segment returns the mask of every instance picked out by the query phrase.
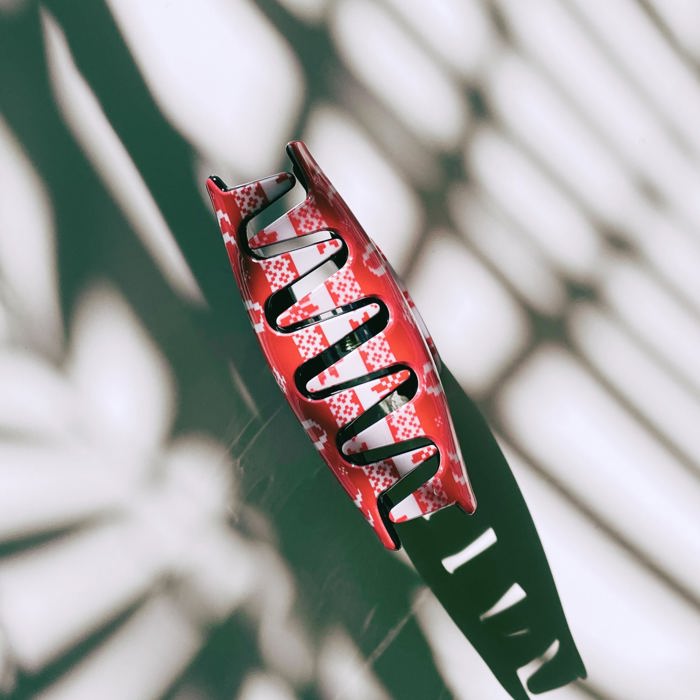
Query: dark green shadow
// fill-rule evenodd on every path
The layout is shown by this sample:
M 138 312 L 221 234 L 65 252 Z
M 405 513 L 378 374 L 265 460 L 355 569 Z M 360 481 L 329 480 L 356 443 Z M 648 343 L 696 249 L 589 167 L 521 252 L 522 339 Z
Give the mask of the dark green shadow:
M 558 642 L 557 652 L 528 679 L 527 687 L 533 694 L 551 690 L 587 675 L 570 632 L 537 531 L 515 479 L 492 433 L 478 409 L 465 393 L 448 369 L 443 368 L 442 378 L 459 440 L 478 503 L 476 514 L 469 516 L 455 506 L 442 510 L 428 520 L 420 519 L 396 525 L 404 547 L 418 570 L 463 632 L 507 691 L 517 700 L 524 700 L 528 697 L 516 673 L 520 667 L 543 655 L 553 643 Z M 496 542 L 450 573 L 443 565 L 443 559 L 458 553 L 490 531 L 495 537 Z M 526 594 L 520 602 L 482 621 L 481 617 L 517 582 Z

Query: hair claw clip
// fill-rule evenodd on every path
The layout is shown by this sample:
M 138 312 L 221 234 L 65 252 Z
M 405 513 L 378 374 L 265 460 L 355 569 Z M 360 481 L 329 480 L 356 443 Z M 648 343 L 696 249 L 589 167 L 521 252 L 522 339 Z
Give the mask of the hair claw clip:
M 380 250 L 368 236 L 302 142 L 296 141 L 287 146 L 294 173 L 307 192 L 305 200 L 262 230 L 249 235 L 248 222 L 293 187 L 296 178 L 287 172 L 229 189 L 218 177 L 210 177 L 207 185 L 227 249 L 231 265 L 254 328 L 276 380 L 314 445 L 386 547 L 395 549 L 401 546 L 393 524 L 426 515 L 456 503 L 465 513 L 473 513 L 476 506 L 439 375 L 439 357 L 412 300 Z
M 536 529 L 506 461 L 486 423 L 441 361 L 414 304 L 385 257 L 364 231 L 301 141 L 287 146 L 296 177 L 306 190 L 306 199 L 271 224 L 249 236 L 248 225 L 252 218 L 292 188 L 296 179 L 288 172 L 228 189 L 220 179 L 212 176 L 207 183 L 237 283 L 273 374 L 314 445 L 387 548 L 397 548 L 401 544 L 428 585 L 514 700 L 527 700 L 528 694 L 518 673 L 525 663 L 535 661 L 540 665 L 527 680 L 527 688 L 535 693 L 559 687 L 587 674 L 568 626 Z M 457 419 L 457 427 L 482 503 L 471 518 L 476 506 L 449 410 Z M 495 614 L 493 608 L 517 582 L 526 596 Z

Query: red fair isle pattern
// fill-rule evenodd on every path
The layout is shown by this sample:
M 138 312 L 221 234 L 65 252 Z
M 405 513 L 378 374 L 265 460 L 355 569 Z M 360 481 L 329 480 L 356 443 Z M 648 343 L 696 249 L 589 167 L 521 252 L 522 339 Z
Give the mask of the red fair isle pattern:
M 371 390 L 381 396 L 385 396 L 395 389 L 408 379 L 410 373 L 406 370 L 402 370 L 389 375 L 388 375 L 376 381 L 372 386 Z
M 344 266 L 325 282 L 326 286 L 336 306 L 341 306 L 356 301 L 362 297 L 362 290 L 356 279 L 354 274 L 349 266 Z
M 310 418 L 302 422 L 303 427 L 311 439 L 315 448 L 321 453 L 324 449 L 328 442 L 328 435 L 318 423 Z
M 417 450 L 411 454 L 411 461 L 414 465 L 418 465 L 429 459 L 431 457 L 436 454 L 437 450 L 433 445 L 429 445 L 424 448 Z
M 325 387 L 327 385 L 331 385 L 337 382 L 340 378 L 340 374 L 338 368 L 336 364 L 322 371 L 316 378 L 321 387 Z M 335 382 L 332 380 L 336 380 Z
M 391 459 L 387 459 L 377 463 L 361 467 L 368 479 L 375 495 L 378 496 L 396 483 L 400 478 L 399 473 Z
M 328 249 L 329 252 L 334 252 L 338 251 L 342 247 L 342 243 L 337 239 L 331 239 L 329 240 L 320 242 L 316 246 L 318 253 L 321 254 L 325 253 Z
M 292 258 L 300 276 L 306 274 L 333 256 L 342 246 L 341 242 L 336 239 L 311 245 L 307 245 L 297 249 L 293 250 L 288 253 Z
M 323 371 L 313 380 L 313 384 L 316 385 L 315 391 L 328 386 L 360 377 L 366 374 L 367 372 L 362 360 L 356 349 L 339 360 L 330 367 Z
M 344 446 L 344 453 L 348 455 L 358 454 L 369 450 L 369 444 L 357 436 L 353 436 Z
M 245 307 L 248 311 L 255 331 L 258 335 L 264 331 L 264 312 L 262 307 L 259 302 L 253 302 L 248 299 L 244 300 Z
M 281 326 L 289 325 L 288 317 L 294 316 L 299 320 L 304 320 L 309 317 L 303 317 L 303 309 L 312 307 L 314 315 L 330 311 L 336 308 L 325 281 L 322 285 L 317 287 L 303 297 L 280 316 L 279 322 Z
M 423 365 L 423 370 L 425 390 L 428 394 L 439 395 L 443 390 L 433 363 L 428 362 Z
M 293 333 L 292 337 L 297 347 L 302 358 L 305 360 L 311 359 L 330 346 L 321 326 L 317 324 L 300 330 Z
M 366 366 L 369 372 L 382 369 L 396 362 L 396 358 L 391 349 L 383 332 L 381 332 L 359 347 L 359 351 Z
M 278 242 L 278 233 L 274 230 L 263 229 L 248 240 L 251 248 L 257 248 L 269 245 Z
M 295 265 L 292 257 L 288 252 L 259 262 L 264 271 L 272 292 L 275 292 L 290 284 L 298 278 L 299 274 Z
M 315 198 L 311 195 L 308 195 L 305 201 L 290 211 L 288 215 L 298 235 L 303 235 L 325 229 L 328 226 L 316 204 Z
M 387 416 L 386 421 L 397 443 L 416 437 L 424 435 L 418 416 L 412 403 L 407 403 Z
M 267 199 L 263 190 L 259 182 L 255 182 L 241 187 L 236 188 L 231 192 L 240 212 L 240 216 L 244 219 L 254 214 L 267 204 Z
M 337 423 L 338 427 L 343 427 L 356 418 L 364 411 L 362 404 L 354 390 L 350 389 L 327 397 L 325 401 Z
M 249 242 L 250 247 L 254 249 L 266 245 L 297 237 L 297 234 L 289 219 L 288 214 L 284 214 L 276 220 L 250 237 Z
M 387 271 L 387 265 L 384 257 L 375 246 L 368 242 L 363 253 L 362 259 L 365 266 L 376 276 L 383 276 Z
M 280 316 L 279 323 L 283 326 L 290 326 L 294 324 L 308 319 L 319 313 L 320 307 L 308 299 L 306 299 L 303 303 L 295 304 L 287 310 L 284 314 Z
M 430 513 L 445 507 L 453 502 L 448 496 L 437 480 L 433 478 L 416 490 L 413 494 L 423 513 Z
M 225 236 L 232 233 L 232 228 L 230 220 L 228 214 L 220 210 L 216 211 L 217 220 L 219 223 L 220 229 L 223 235 Z
M 375 303 L 370 306 L 366 307 L 364 311 L 359 318 L 355 317 L 350 320 L 350 325 L 352 329 L 356 329 L 365 323 L 378 311 L 378 307 Z M 372 309 L 376 309 L 376 310 L 371 313 Z

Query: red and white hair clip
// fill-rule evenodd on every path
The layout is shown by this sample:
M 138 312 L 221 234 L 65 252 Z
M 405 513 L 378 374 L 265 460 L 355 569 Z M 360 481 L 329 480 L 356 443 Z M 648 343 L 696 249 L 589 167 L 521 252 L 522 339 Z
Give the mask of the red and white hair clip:
M 258 232 L 248 232 L 249 221 L 294 186 L 294 176 L 286 172 L 229 189 L 218 177 L 209 178 L 207 185 L 238 286 L 272 372 L 313 444 L 386 547 L 394 549 L 401 545 L 392 524 L 419 517 L 456 503 L 465 513 L 473 513 L 476 506 L 439 375 L 439 358 L 416 308 L 381 251 L 364 230 L 301 141 L 286 146 L 296 176 L 307 192 L 304 201 Z

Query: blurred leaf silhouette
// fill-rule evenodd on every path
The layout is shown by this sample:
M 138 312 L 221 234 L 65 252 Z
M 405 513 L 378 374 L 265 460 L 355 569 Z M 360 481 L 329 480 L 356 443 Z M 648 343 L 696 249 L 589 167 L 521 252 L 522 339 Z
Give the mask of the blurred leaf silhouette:
M 187 18 L 187 3 L 0 1 L 0 136 L 8 162 L 0 195 L 0 576 L 0 691 L 16 698 L 106 697 L 499 698 L 503 695 L 453 627 L 440 622 L 418 576 L 402 557 L 384 552 L 315 454 L 268 373 L 238 296 L 202 189 L 206 168 L 231 170 L 233 183 L 283 168 L 283 141 L 303 136 L 366 227 L 405 278 L 457 380 L 446 379 L 458 405 L 469 389 L 510 447 L 508 454 L 540 530 L 591 679 L 560 690 L 559 698 L 695 698 L 700 631 L 697 537 L 700 393 L 696 346 L 700 339 L 698 166 L 700 102 L 695 10 L 683 3 L 617 0 L 603 7 L 582 2 L 442 1 L 431 12 L 414 2 L 202 2 L 189 16 L 203 18 L 176 48 L 179 57 L 212 55 L 205 78 L 218 85 L 203 107 L 165 48 L 179 41 L 169 18 Z M 557 605 L 548 581 L 537 581 L 511 539 L 532 526 L 521 514 L 491 510 L 502 463 L 494 442 L 464 440 L 493 474 L 476 467 L 489 509 L 468 524 L 475 536 L 492 524 L 514 567 L 479 578 L 479 559 L 457 569 L 451 583 L 473 589 L 464 602 L 473 635 L 480 614 L 515 581 L 530 598 L 511 612 Z M 578 671 L 559 617 L 527 640 L 538 649 L 551 634 Z M 444 576 L 441 560 L 470 539 L 431 553 L 421 572 L 440 590 Z M 245 122 L 225 121 L 230 100 L 262 104 L 283 97 Z M 243 47 L 213 45 L 217 26 L 252 34 Z M 515 643 L 498 674 L 515 689 L 514 671 L 525 658 Z M 90 95 L 113 136 L 65 86 L 74 71 L 73 89 Z M 193 115 L 222 113 L 205 136 Z M 404 527 L 407 545 L 422 540 L 421 522 Z M 175 86 L 189 96 L 175 107 L 162 96 Z M 514 631 L 521 621 L 494 616 L 488 624 Z M 483 429 L 470 404 L 460 404 L 477 434 Z M 23 182 L 21 198 L 7 184 L 12 167 Z M 378 190 L 395 204 L 390 210 L 376 204 Z M 97 408 L 91 401 L 107 392 L 116 399 Z

